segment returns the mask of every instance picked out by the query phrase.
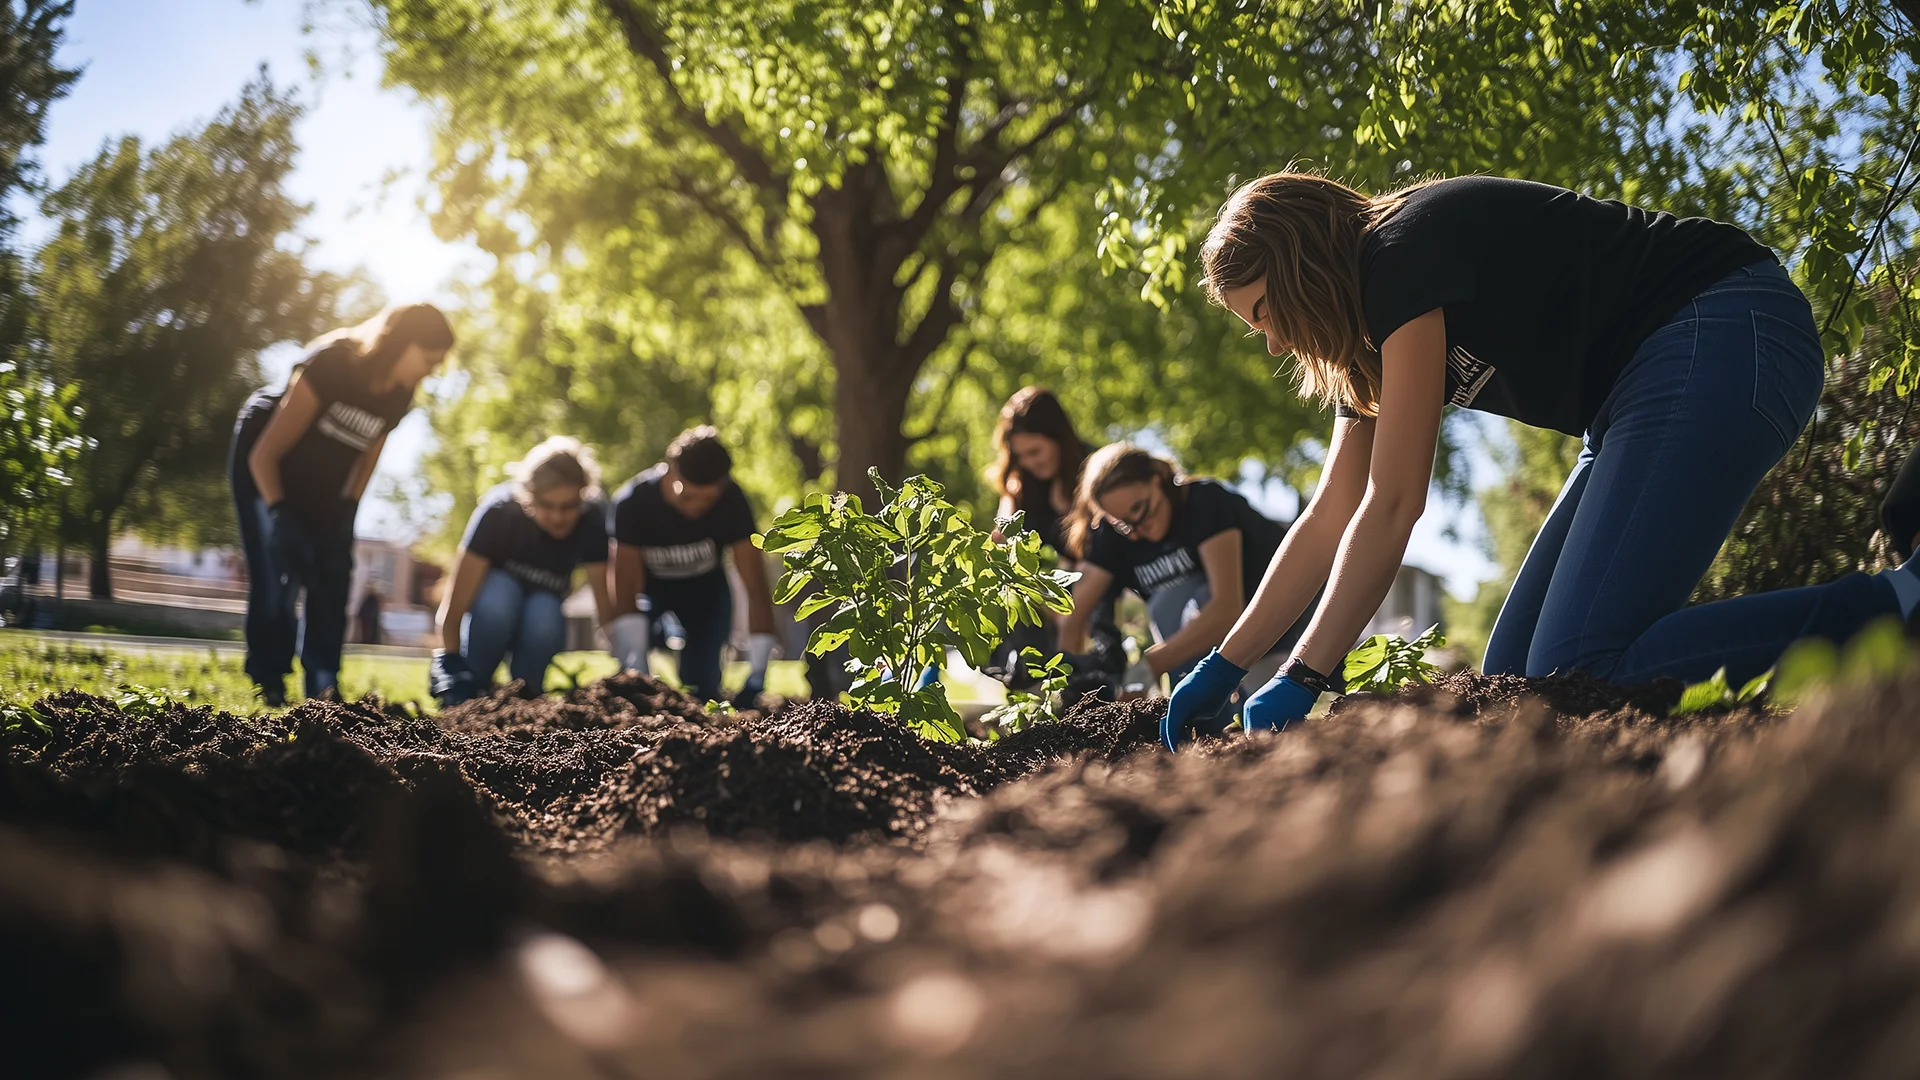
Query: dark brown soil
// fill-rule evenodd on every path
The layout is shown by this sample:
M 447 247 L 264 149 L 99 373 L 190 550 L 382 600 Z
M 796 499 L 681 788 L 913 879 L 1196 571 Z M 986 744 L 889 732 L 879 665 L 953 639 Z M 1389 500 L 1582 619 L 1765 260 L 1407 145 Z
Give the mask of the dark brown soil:
M 53 737 L 11 746 L 0 770 L 0 1025 L 9 1076 L 237 1076 L 758 1077 L 781 1076 L 1602 1077 L 1909 1076 L 1920 1059 L 1920 682 L 1814 705 L 1783 719 L 1753 710 L 1669 721 L 1641 707 L 1667 700 L 1588 684 L 1451 678 L 1397 701 L 1358 702 L 1277 738 L 1204 743 L 1175 757 L 1158 751 L 1154 704 L 1080 705 L 1063 721 L 982 748 L 929 745 L 882 720 L 815 703 L 715 722 L 661 685 L 630 676 L 547 702 L 487 698 L 433 722 L 371 700 L 251 719 L 177 708 L 141 718 L 79 693 L 46 700 Z

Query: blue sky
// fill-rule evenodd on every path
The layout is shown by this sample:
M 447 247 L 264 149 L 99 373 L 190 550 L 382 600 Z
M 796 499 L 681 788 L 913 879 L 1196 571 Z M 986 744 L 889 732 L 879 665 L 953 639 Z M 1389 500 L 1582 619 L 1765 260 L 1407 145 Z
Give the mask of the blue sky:
M 364 268 L 392 299 L 451 300 L 449 282 L 478 261 L 471 248 L 437 240 L 420 205 L 430 153 L 430 111 L 407 92 L 380 87 L 380 64 L 367 31 L 343 16 L 349 5 L 323 4 L 324 23 L 316 33 L 304 33 L 306 0 L 80 0 L 68 29 L 62 62 L 86 68 L 71 96 L 53 105 L 41 158 L 48 179 L 57 183 L 98 152 L 104 141 L 129 133 L 156 140 L 211 118 L 264 64 L 277 85 L 298 87 L 310 109 L 298 131 L 301 153 L 289 185 L 294 196 L 313 205 L 303 230 L 317 241 L 314 264 L 334 269 Z M 1492 569 L 1475 548 L 1445 539 L 1443 529 L 1459 513 L 1436 500 L 1415 533 L 1408 560 L 1444 575 L 1455 593 L 1465 594 Z M 425 417 L 416 411 L 391 438 L 380 471 L 394 479 L 413 474 L 429 437 Z M 361 514 L 361 532 L 391 536 L 401 528 L 395 515 L 371 499 Z M 1248 491 L 1267 512 L 1290 517 L 1295 505 L 1289 491 Z M 265 358 L 272 374 L 282 377 L 297 353 L 289 347 Z M 322 58 L 317 76 L 306 61 L 310 50 Z M 39 236 L 30 222 L 26 239 Z

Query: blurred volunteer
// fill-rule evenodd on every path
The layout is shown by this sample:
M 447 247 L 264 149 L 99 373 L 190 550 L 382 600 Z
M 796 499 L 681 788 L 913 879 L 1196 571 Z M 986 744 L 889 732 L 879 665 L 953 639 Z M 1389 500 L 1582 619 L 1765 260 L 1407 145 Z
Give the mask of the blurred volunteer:
M 1247 183 L 1228 200 L 1202 251 L 1208 294 L 1265 336 L 1272 355 L 1294 354 L 1305 392 L 1332 404 L 1337 416 L 1321 484 L 1226 641 L 1185 679 L 1171 700 L 1164 733 L 1172 746 L 1187 717 L 1208 713 L 1312 600 L 1312 581 L 1333 577 L 1288 667 L 1245 706 L 1248 730 L 1279 730 L 1308 712 L 1389 588 L 1428 491 L 1441 412 L 1450 403 L 1581 436 L 1585 444 L 1569 480 L 1530 549 L 1491 634 L 1487 672 L 1534 675 L 1579 670 L 1623 684 L 1664 676 L 1698 681 L 1724 665 L 1735 684 L 1765 670 L 1798 637 L 1846 638 L 1877 616 L 1911 614 L 1920 602 L 1920 578 L 1911 562 L 1899 569 L 1682 609 L 1755 487 L 1807 424 L 1823 384 L 1823 354 L 1810 306 L 1770 251 L 1730 224 L 1658 213 L 1530 182 L 1484 177 L 1447 178 L 1372 198 L 1318 176 L 1278 173 Z
M 353 562 L 354 517 L 388 434 L 410 408 L 419 383 L 438 366 L 455 340 L 446 316 L 429 304 L 392 307 L 360 326 L 334 331 L 317 340 L 294 370 L 284 393 L 257 392 L 239 415 L 228 466 L 249 577 L 245 667 L 264 702 L 284 705 L 297 634 L 308 697 L 336 693 Z M 305 590 L 303 625 L 296 626 L 296 605 Z
M 762 693 L 774 645 L 772 596 L 760 550 L 751 543 L 756 527 L 749 501 L 731 477 L 732 459 L 713 427 L 703 426 L 682 433 L 670 444 L 664 461 L 633 478 L 616 493 L 610 510 L 614 617 L 608 629 L 614 653 L 625 668 L 647 672 L 655 620 L 671 611 L 686 631 L 680 661 L 680 681 L 695 698 L 717 699 L 721 691 L 721 653 L 733 626 L 733 599 L 721 558 L 729 551 L 746 590 L 749 606 L 749 675 L 738 697 L 744 701 Z
M 1077 570 L 1079 561 L 1067 543 L 1067 529 L 1083 464 L 1093 448 L 1082 440 L 1057 397 L 1045 387 L 1025 386 L 1003 405 L 995 432 L 996 461 L 988 470 L 988 480 L 1000 497 L 996 516 L 1001 519 L 1023 511 L 1025 526 L 1058 554 L 1060 569 Z M 1106 688 L 1125 670 L 1127 659 L 1113 615 L 1114 588 L 1096 608 L 1090 618 L 1092 648 L 1072 658 L 1076 673 L 1069 691 Z M 1015 630 L 1001 643 L 986 670 L 1015 688 L 1023 689 L 1034 683 L 1020 654 L 1030 647 L 1045 655 L 1055 652 L 1057 621 L 1047 612 L 1045 626 Z
M 1165 673 L 1177 679 L 1219 643 L 1239 617 L 1261 574 L 1279 547 L 1287 528 L 1255 511 L 1245 497 L 1214 480 L 1179 476 L 1171 463 L 1131 444 L 1119 443 L 1102 448 L 1086 459 L 1066 542 L 1083 553 L 1072 612 L 1061 621 L 1060 647 L 1074 653 L 1085 647 L 1089 613 L 1116 583 L 1145 599 L 1156 642 L 1142 657 L 1153 680 Z M 1232 718 L 1230 685 L 1205 715 L 1188 718 L 1203 733 L 1218 734 Z M 1282 655 L 1275 644 L 1270 664 L 1261 665 L 1267 674 L 1278 667 Z M 1264 676 L 1241 672 L 1250 691 Z
M 1041 386 L 1027 386 L 1015 393 L 1002 407 L 994 438 L 997 457 L 987 476 L 999 496 L 998 518 L 1024 511 L 1026 527 L 1037 533 L 1045 544 L 1061 554 L 1063 567 L 1071 569 L 1074 561 L 1064 539 L 1067 526 L 1082 465 L 1093 448 L 1081 440 L 1056 395 Z
M 438 620 L 442 647 L 435 655 L 430 677 L 432 693 L 445 706 L 468 700 L 488 685 L 503 658 L 507 659 L 510 677 L 523 682 L 526 695 L 541 693 L 547 667 L 566 642 L 563 600 L 572 591 L 575 569 L 584 569 L 602 626 L 612 618 L 606 571 L 609 547 L 597 463 L 577 439 L 557 435 L 541 443 L 514 467 L 514 480 L 488 491 L 471 516 L 445 592 Z

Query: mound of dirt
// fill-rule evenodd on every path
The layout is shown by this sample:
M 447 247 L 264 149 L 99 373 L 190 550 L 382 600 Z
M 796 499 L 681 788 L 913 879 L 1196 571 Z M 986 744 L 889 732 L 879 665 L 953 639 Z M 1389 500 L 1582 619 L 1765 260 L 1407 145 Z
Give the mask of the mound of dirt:
M 171 1076 L 1176 1076 L 1215 1077 L 1906 1076 L 1920 1068 L 1920 862 L 1920 681 L 1817 704 L 1784 718 L 1753 711 L 1667 720 L 1634 693 L 1455 677 L 1413 700 L 1359 701 L 1276 738 L 1205 742 L 1177 756 L 1156 751 L 1157 706 L 1083 702 L 1063 721 L 977 748 L 930 745 L 881 720 L 817 703 L 724 721 L 682 711 L 645 681 L 587 691 L 607 703 L 478 701 L 441 727 L 378 703 L 306 707 L 277 720 L 177 711 L 141 718 L 68 694 L 44 746 L 13 745 L 0 784 L 0 971 L 0 1035 L 27 1076 L 149 1065 Z

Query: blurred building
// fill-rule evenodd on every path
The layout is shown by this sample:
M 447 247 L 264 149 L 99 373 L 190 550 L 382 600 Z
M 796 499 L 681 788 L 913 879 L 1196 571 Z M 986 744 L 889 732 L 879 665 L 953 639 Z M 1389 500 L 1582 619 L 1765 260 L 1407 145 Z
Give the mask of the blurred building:
M 44 554 L 30 589 L 38 603 L 38 623 L 49 628 L 82 629 L 96 624 L 142 634 L 229 635 L 241 630 L 246 609 L 247 573 L 241 553 L 235 548 L 187 548 L 155 544 L 129 534 L 116 540 L 109 552 L 115 597 L 112 601 L 95 601 L 85 595 L 90 560 L 69 551 L 63 576 L 52 553 Z M 357 537 L 348 611 L 355 612 L 370 587 L 380 593 L 383 644 L 407 647 L 431 646 L 441 568 L 413 557 L 407 544 Z

